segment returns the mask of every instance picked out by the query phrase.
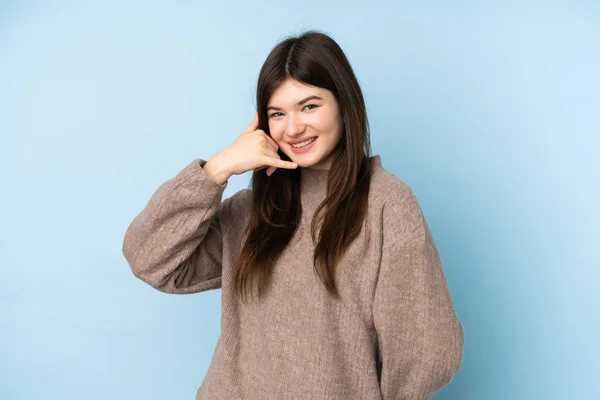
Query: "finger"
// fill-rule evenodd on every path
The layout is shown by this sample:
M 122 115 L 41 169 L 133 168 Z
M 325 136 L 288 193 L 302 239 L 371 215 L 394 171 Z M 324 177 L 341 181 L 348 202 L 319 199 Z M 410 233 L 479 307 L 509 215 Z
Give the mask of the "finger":
M 265 145 L 269 150 L 273 150 L 276 153 L 278 151 L 279 147 L 275 141 L 265 132 L 261 129 L 257 129 L 254 131 L 258 132 L 260 138 L 265 140 Z
M 274 140 L 267 135 L 263 133 L 263 138 L 265 138 L 264 147 L 265 145 L 265 153 L 274 157 L 279 157 L 278 152 L 277 154 L 278 148 L 279 148 Z
M 266 138 L 267 136 L 267 141 L 274 147 L 276 151 L 279 150 L 279 147 L 276 141 L 270 136 L 265 133 Z
M 275 149 L 270 148 L 270 151 L 267 152 L 267 156 L 271 158 L 273 160 L 280 160 L 280 158 Z M 262 168 L 266 168 L 265 172 L 267 176 L 271 176 L 275 171 L 278 167 L 271 165 L 267 165 Z M 266 145 L 269 146 L 269 144 Z
M 281 168 L 291 169 L 295 169 L 297 168 L 297 164 L 291 161 L 280 160 L 282 159 L 268 156 L 266 156 L 263 162 L 270 167 Z
M 255 131 L 258 127 L 259 120 L 258 119 L 258 113 L 255 113 L 254 119 L 252 121 L 243 132 L 244 134 L 249 133 Z
M 272 166 L 268 168 L 266 172 L 268 176 L 270 176 L 279 168 Z

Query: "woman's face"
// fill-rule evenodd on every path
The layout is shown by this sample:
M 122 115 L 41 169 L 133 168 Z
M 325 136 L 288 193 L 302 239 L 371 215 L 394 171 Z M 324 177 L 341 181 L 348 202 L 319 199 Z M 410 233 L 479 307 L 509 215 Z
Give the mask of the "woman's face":
M 281 84 L 275 91 L 268 102 L 267 109 L 268 122 L 271 137 L 277 142 L 280 150 L 301 167 L 324 170 L 331 168 L 333 150 L 340 141 L 343 129 L 343 124 L 337 102 L 332 92 L 328 90 L 303 84 L 297 81 L 288 79 Z M 295 148 L 291 144 L 316 138 L 314 141 L 303 147 Z

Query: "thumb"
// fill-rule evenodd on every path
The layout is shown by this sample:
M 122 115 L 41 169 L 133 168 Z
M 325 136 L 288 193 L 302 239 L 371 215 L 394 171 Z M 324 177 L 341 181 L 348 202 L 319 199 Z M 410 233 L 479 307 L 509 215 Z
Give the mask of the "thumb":
M 244 134 L 249 133 L 255 131 L 258 127 L 259 120 L 258 119 L 258 113 L 255 113 L 254 119 L 252 121 L 243 132 Z

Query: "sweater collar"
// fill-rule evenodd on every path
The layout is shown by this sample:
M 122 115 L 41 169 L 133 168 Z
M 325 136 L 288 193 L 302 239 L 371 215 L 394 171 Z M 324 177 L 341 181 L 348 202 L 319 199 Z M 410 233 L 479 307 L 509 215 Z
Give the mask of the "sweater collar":
M 304 211 L 314 211 L 319 204 L 325 199 L 326 195 L 327 185 L 329 170 L 322 170 L 307 168 L 301 168 L 300 188 L 302 207 Z M 383 169 L 380 155 L 375 155 L 370 158 L 373 164 L 373 172 Z

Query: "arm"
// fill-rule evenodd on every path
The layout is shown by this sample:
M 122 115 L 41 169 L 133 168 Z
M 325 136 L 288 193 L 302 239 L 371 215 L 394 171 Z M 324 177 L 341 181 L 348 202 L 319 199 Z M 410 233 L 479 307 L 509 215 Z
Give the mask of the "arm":
M 224 208 L 230 207 L 231 197 L 221 202 L 222 194 L 228 183 L 219 184 L 202 168 L 207 162 L 202 159 L 195 159 L 173 178 L 163 183 L 152 196 L 146 206 L 133 220 L 126 231 L 122 249 L 134 275 L 151 286 L 163 292 L 181 294 L 194 293 L 221 287 L 222 259 L 222 240 L 220 216 Z
M 409 399 L 430 399 L 434 393 L 450 382 L 461 365 L 464 342 L 464 329 L 457 318 L 441 264 L 440 258 L 433 239 L 413 192 L 406 186 L 401 194 L 389 196 L 395 202 L 384 210 L 384 240 L 380 270 L 373 305 L 373 317 L 378 339 L 378 366 L 380 370 L 380 385 L 382 398 L 386 400 Z

